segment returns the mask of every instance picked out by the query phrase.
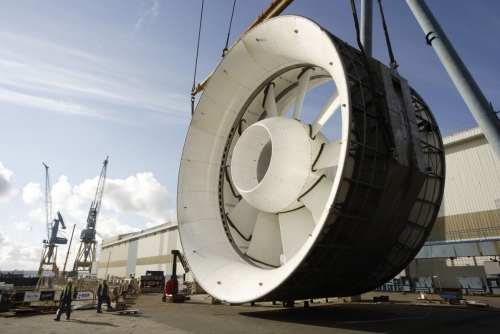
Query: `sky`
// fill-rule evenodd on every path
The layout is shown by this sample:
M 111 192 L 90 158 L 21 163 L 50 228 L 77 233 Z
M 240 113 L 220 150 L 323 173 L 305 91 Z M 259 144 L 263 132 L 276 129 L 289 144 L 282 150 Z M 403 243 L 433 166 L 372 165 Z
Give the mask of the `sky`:
M 42 162 L 50 167 L 53 219 L 59 210 L 68 228 L 63 236 L 70 238 L 72 227 L 76 226 L 68 263 L 72 267 L 79 243 L 80 231 L 85 228 L 89 208 L 94 197 L 103 161 L 109 156 L 107 176 L 97 230 L 104 237 L 141 230 L 169 221 L 175 212 L 178 171 L 184 141 L 191 115 L 190 95 L 195 68 L 201 0 L 0 0 L 0 170 L 0 270 L 37 270 L 40 260 L 43 239 L 47 238 L 45 212 L 45 169 Z M 444 135 L 475 127 L 476 123 L 432 48 L 425 44 L 424 34 L 404 0 L 385 0 L 383 6 L 394 55 L 400 65 L 399 72 L 430 106 Z M 486 97 L 500 111 L 500 2 L 495 0 L 426 0 L 429 6 Z M 196 83 L 206 78 L 218 65 L 226 42 L 233 0 L 206 0 L 204 4 Z M 351 45 L 358 45 L 349 0 L 295 0 L 283 13 L 308 17 Z M 237 0 L 229 41 L 230 46 L 269 4 L 272 0 Z M 390 63 L 376 0 L 374 1 L 373 57 L 386 64 Z M 69 245 L 61 245 L 59 249 L 58 265 L 61 269 Z M 356 0 L 357 7 L 360 14 L 360 0 Z

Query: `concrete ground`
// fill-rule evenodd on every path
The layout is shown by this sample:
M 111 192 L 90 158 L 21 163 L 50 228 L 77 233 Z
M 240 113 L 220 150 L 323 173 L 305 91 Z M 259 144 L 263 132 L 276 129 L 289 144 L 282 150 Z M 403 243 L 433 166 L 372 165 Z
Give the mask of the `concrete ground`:
M 3 333 L 13 334 L 30 333 L 72 333 L 86 332 L 112 334 L 140 333 L 145 334 L 174 333 L 285 333 L 406 333 L 496 333 L 500 327 L 500 297 L 478 297 L 464 296 L 469 300 L 481 300 L 491 306 L 487 308 L 478 308 L 461 305 L 441 304 L 438 295 L 428 295 L 432 302 L 416 300 L 421 295 L 384 292 L 372 292 L 362 296 L 362 302 L 345 302 L 338 300 L 327 303 L 323 300 L 317 300 L 306 309 L 302 303 L 296 303 L 294 308 L 287 308 L 269 303 L 257 303 L 254 307 L 248 304 L 233 306 L 227 304 L 211 305 L 211 299 L 206 295 L 193 295 L 192 300 L 179 304 L 161 302 L 161 294 L 142 294 L 133 306 L 141 311 L 138 315 L 115 315 L 108 313 L 96 314 L 94 310 L 73 311 L 71 321 L 66 321 L 64 315 L 59 323 L 53 321 L 54 315 L 27 316 L 10 318 L 0 318 L 0 327 Z M 373 296 L 388 296 L 390 301 L 382 303 L 373 303 Z

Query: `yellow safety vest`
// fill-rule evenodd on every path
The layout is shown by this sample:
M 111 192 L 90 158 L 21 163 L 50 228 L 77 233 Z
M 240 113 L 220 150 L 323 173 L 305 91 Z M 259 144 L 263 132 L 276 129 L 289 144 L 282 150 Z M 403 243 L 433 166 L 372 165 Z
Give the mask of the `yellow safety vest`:
M 100 286 L 99 296 L 102 296 L 103 294 L 104 287 L 104 283 L 101 283 Z M 108 294 L 109 296 L 109 292 L 108 290 Z
M 73 285 L 71 286 L 70 299 L 73 300 L 74 300 L 75 290 L 75 286 Z M 65 300 L 64 299 L 66 295 L 68 285 L 67 287 L 67 285 L 63 288 L 63 292 L 62 295 L 61 300 Z

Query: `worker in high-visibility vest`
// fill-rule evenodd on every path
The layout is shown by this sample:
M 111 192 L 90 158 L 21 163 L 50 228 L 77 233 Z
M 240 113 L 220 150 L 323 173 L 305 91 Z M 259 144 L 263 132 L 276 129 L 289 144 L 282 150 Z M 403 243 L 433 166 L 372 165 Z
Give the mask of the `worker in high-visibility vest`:
M 112 307 L 110 304 L 109 289 L 107 284 L 107 280 L 105 277 L 100 284 L 99 284 L 97 292 L 98 298 L 98 302 L 97 313 L 102 313 L 101 308 L 102 304 L 104 300 L 107 302 L 108 309 L 112 309 Z
M 66 307 L 66 316 L 67 316 L 66 320 L 70 320 L 71 310 L 71 302 L 77 298 L 77 292 L 76 288 L 73 284 L 73 280 L 72 278 L 68 278 L 67 283 L 68 284 L 64 286 L 60 296 L 60 307 L 57 316 L 54 320 L 56 321 L 60 321 L 61 314 L 63 313 L 63 308 Z

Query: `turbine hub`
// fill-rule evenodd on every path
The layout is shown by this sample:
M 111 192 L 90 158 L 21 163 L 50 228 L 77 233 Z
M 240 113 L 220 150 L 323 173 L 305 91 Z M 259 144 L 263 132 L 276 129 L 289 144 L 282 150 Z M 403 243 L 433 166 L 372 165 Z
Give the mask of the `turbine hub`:
M 295 209 L 302 205 L 297 200 L 320 175 L 316 172 L 311 171 L 312 163 L 317 155 L 321 143 L 326 141 L 323 136 L 318 136 L 316 140 L 310 139 L 308 126 L 294 119 L 279 117 L 274 117 L 259 121 L 248 128 L 239 139 L 235 147 L 231 164 L 233 182 L 243 198 L 258 209 L 271 213 L 276 213 Z

